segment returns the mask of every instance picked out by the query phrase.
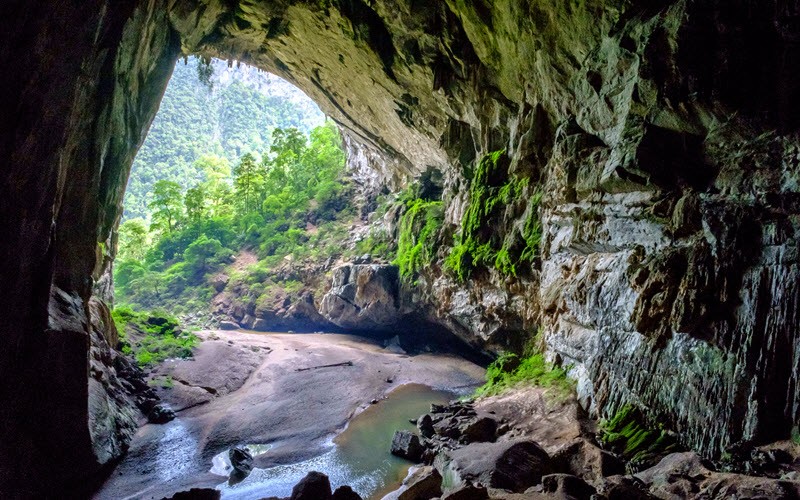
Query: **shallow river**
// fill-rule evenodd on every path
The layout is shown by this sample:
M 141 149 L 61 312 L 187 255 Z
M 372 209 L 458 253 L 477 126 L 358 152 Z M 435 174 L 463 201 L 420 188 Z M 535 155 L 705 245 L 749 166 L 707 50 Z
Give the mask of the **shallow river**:
M 351 420 L 346 430 L 334 439 L 330 450 L 322 455 L 304 462 L 265 469 L 254 469 L 251 475 L 241 483 L 231 486 L 226 481 L 218 485 L 224 499 L 247 500 L 272 496 L 285 497 L 291 494 L 292 487 L 310 471 L 315 470 L 327 474 L 330 478 L 333 489 L 342 485 L 349 485 L 366 499 L 379 499 L 388 492 L 397 488 L 407 473 L 410 463 L 389 453 L 394 430 L 414 428 L 409 420 L 429 411 L 430 403 L 445 403 L 457 395 L 451 392 L 434 390 L 426 386 L 415 384 L 408 384 L 398 388 L 378 404 L 372 405 Z

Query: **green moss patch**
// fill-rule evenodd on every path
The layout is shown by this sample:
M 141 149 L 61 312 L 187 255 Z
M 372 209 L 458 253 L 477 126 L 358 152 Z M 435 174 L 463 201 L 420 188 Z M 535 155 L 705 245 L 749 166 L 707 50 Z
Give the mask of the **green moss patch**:
M 649 424 L 639 410 L 630 405 L 625 405 L 608 420 L 600 422 L 600 432 L 598 437 L 603 446 L 619 455 L 628 462 L 628 468 L 633 472 L 646 468 L 654 464 L 666 454 L 679 450 L 679 446 L 673 435 L 660 425 L 653 426 Z
M 538 254 L 542 234 L 538 211 L 542 193 L 536 192 L 527 201 L 527 217 L 521 233 L 514 231 L 505 236 L 496 229 L 508 225 L 504 218 L 506 206 L 519 205 L 528 190 L 529 179 L 508 174 L 509 161 L 503 150 L 484 155 L 471 174 L 469 194 L 469 205 L 462 220 L 461 232 L 445 262 L 445 267 L 460 281 L 466 281 L 475 269 L 482 267 L 493 267 L 506 276 L 517 276 L 520 264 L 531 264 Z
M 400 221 L 396 263 L 399 267 L 401 277 L 407 280 L 414 280 L 424 265 L 429 264 L 434 260 L 437 248 L 437 238 L 444 219 L 443 203 L 439 201 L 428 201 L 419 198 L 406 201 L 406 210 Z

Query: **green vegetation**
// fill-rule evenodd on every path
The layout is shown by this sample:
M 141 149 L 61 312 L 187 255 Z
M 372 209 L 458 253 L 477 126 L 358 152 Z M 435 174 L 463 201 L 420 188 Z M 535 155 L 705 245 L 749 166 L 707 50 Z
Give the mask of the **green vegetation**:
M 133 173 L 124 198 L 125 219 L 147 218 L 149 211 L 148 206 L 153 200 L 155 183 L 161 180 L 176 182 L 184 189 L 193 188 L 208 179 L 202 169 L 197 169 L 195 163 L 203 157 L 216 157 L 233 164 L 245 154 L 269 150 L 273 129 L 295 127 L 305 134 L 324 120 L 321 112 L 307 99 L 301 99 L 300 90 L 291 91 L 288 83 L 276 83 L 270 80 L 270 87 L 277 85 L 276 95 L 268 95 L 255 88 L 266 86 L 269 77 L 247 68 L 226 68 L 226 63 L 218 61 L 212 62 L 191 58 L 186 64 L 178 62 L 146 139 L 134 160 Z M 222 81 L 213 74 L 227 72 L 235 75 Z M 249 72 L 246 78 L 236 76 Z
M 112 316 L 120 336 L 120 347 L 123 353 L 134 356 L 139 366 L 144 367 L 171 358 L 187 358 L 192 356 L 192 348 L 196 346 L 198 339 L 194 334 L 184 332 L 178 328 L 178 323 L 176 319 L 162 312 L 137 312 L 127 306 L 118 306 L 112 312 Z
M 406 202 L 406 210 L 400 221 L 396 263 L 399 267 L 400 275 L 407 280 L 413 280 L 424 265 L 434 261 L 437 247 L 437 237 L 443 223 L 444 218 L 443 203 L 439 201 L 428 201 L 417 198 Z
M 652 464 L 666 454 L 677 451 L 678 445 L 673 436 L 660 425 L 655 428 L 648 426 L 647 422 L 641 413 L 634 406 L 626 405 L 621 408 L 608 420 L 601 421 L 599 438 L 600 442 L 607 448 L 623 457 L 628 463 L 628 467 L 633 471 L 640 470 Z
M 337 129 L 331 122 L 312 130 L 308 137 L 296 129 L 275 129 L 269 150 L 259 158 L 248 152 L 231 168 L 224 158 L 206 156 L 196 162 L 196 169 L 204 171 L 206 180 L 184 191 L 176 182 L 161 179 L 156 182 L 152 200 L 148 205 L 151 222 L 149 228 L 143 219 L 127 219 L 119 228 L 120 251 L 115 268 L 115 283 L 118 299 L 140 309 L 165 307 L 176 314 L 206 309 L 216 293 L 210 278 L 231 263 L 234 255 L 244 250 L 255 252 L 260 264 L 244 272 L 259 276 L 257 280 L 242 276 L 240 280 L 255 303 L 267 283 L 262 283 L 286 258 L 319 260 L 341 252 L 341 241 L 347 236 L 347 228 L 355 214 L 349 203 L 351 188 L 344 169 L 345 159 Z
M 566 372 L 563 368 L 553 366 L 545 361 L 544 356 L 540 353 L 534 354 L 521 358 L 515 354 L 508 353 L 501 356 L 488 366 L 486 374 L 486 383 L 475 391 L 476 397 L 496 395 L 512 387 L 522 384 L 533 385 L 553 389 L 556 394 L 564 395 L 572 393 L 574 389 L 572 382 L 567 379 Z
M 514 231 L 502 239 L 496 228 L 502 225 L 507 206 L 517 205 L 528 189 L 528 178 L 509 175 L 507 158 L 504 150 L 486 154 L 474 169 L 470 182 L 469 205 L 462 220 L 461 232 L 445 262 L 445 267 L 461 281 L 466 281 L 477 267 L 493 267 L 505 276 L 516 276 L 520 265 L 532 263 L 537 258 L 541 237 L 541 225 L 538 214 L 538 207 L 541 201 L 541 192 L 534 193 L 527 203 L 528 214 L 521 235 Z

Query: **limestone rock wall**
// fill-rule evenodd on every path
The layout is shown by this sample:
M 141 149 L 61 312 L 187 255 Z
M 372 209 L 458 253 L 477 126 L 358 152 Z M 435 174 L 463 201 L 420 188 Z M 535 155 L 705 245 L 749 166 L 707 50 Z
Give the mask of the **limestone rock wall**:
M 382 331 L 397 327 L 404 315 L 401 292 L 399 271 L 397 266 L 377 264 L 345 264 L 333 270 L 333 276 L 330 290 L 322 298 L 319 311 L 321 315 L 336 326 L 351 330 Z
M 551 357 L 572 364 L 585 404 L 604 416 L 630 400 L 679 430 L 689 444 L 712 456 L 734 442 L 786 436 L 798 420 L 798 312 L 797 303 L 798 163 L 800 6 L 796 0 L 704 0 L 551 2 L 545 0 L 447 1 L 383 0 L 270 1 L 172 0 L 11 2 L 0 4 L 0 65 L 5 68 L 0 81 L 0 219 L 5 229 L 0 262 L 4 305 L 0 323 L 0 435 L 0 492 L 19 492 L 18 481 L 33 488 L 76 483 L 99 466 L 88 428 L 89 302 L 93 283 L 111 263 L 98 244 L 110 245 L 131 160 L 156 110 L 175 58 L 182 52 L 234 58 L 273 71 L 302 87 L 360 143 L 392 159 L 387 175 L 402 180 L 434 167 L 445 175 L 448 231 L 454 232 L 466 206 L 466 169 L 485 152 L 506 149 L 513 171 L 524 172 L 545 194 L 540 211 L 545 234 L 541 260 L 519 280 L 490 275 L 465 286 L 451 282 L 433 261 L 419 298 L 460 335 L 480 343 L 500 333 L 509 338 L 541 326 Z M 516 205 L 496 230 L 515 231 L 526 207 Z

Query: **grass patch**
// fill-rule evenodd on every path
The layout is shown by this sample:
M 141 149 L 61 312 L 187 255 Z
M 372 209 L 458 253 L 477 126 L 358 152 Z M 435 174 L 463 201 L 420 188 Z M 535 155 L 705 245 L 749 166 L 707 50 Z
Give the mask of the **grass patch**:
M 174 387 L 174 382 L 173 378 L 170 375 L 155 377 L 147 382 L 150 387 L 158 387 L 163 388 L 170 389 Z
M 504 354 L 489 365 L 487 369 L 485 384 L 477 389 L 475 393 L 476 397 L 497 395 L 511 388 L 522 384 L 554 389 L 557 393 L 565 395 L 569 394 L 574 390 L 573 383 L 566 377 L 566 370 L 560 367 L 556 367 L 545 361 L 543 354 L 534 354 L 521 358 L 515 354 Z
M 127 306 L 118 306 L 111 313 L 120 335 L 120 350 L 125 354 L 134 357 L 139 367 L 144 367 L 158 363 L 170 358 L 188 358 L 192 356 L 192 349 L 198 344 L 198 339 L 193 333 L 185 332 L 179 328 L 178 321 L 173 317 L 161 311 L 138 312 Z
M 674 437 L 662 426 L 651 427 L 639 410 L 631 405 L 625 405 L 608 420 L 601 420 L 599 438 L 604 447 L 616 453 L 626 460 L 629 471 L 636 472 L 652 465 L 665 455 L 678 450 L 679 446 Z

